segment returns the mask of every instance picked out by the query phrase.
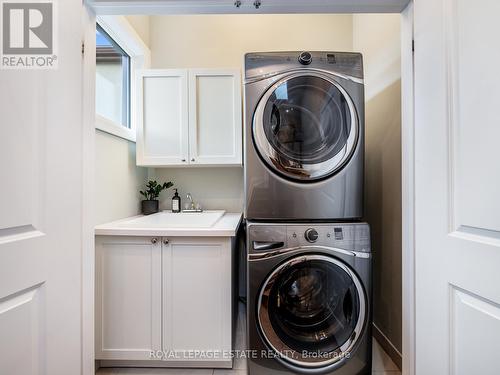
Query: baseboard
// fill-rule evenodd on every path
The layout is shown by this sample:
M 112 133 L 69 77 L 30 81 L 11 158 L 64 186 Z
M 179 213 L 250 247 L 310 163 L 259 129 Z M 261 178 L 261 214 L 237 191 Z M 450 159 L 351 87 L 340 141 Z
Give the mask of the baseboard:
M 392 343 L 386 335 L 379 329 L 375 323 L 373 323 L 373 330 L 372 335 L 393 361 L 397 367 L 401 370 L 402 368 L 402 355 Z
M 226 360 L 210 360 L 188 361 L 178 361 L 146 360 L 100 360 L 100 368 L 111 367 L 133 367 L 156 368 L 207 368 L 211 369 L 215 368 L 226 369 L 231 369 L 233 365 L 233 359 L 228 359 Z

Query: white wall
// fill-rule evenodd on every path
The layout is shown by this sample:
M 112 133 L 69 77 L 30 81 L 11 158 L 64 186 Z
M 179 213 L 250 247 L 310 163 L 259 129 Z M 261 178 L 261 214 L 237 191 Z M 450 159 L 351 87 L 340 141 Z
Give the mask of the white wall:
M 181 204 L 183 209 L 187 200 L 186 193 L 191 193 L 194 200 L 202 204 L 203 209 L 223 209 L 229 212 L 242 212 L 243 208 L 243 177 L 242 168 L 224 167 L 222 168 L 168 168 L 155 170 L 155 177 L 162 182 L 173 181 L 181 196 Z M 162 209 L 171 209 L 171 199 L 174 193 L 171 188 L 160 196 L 160 205 Z
M 402 346 L 402 301 L 401 246 L 401 140 L 400 25 L 400 15 L 354 15 L 353 20 L 353 46 L 355 50 L 363 53 L 365 78 L 366 141 L 365 180 L 365 218 L 371 226 L 374 257 L 374 323 L 400 353 Z
M 352 50 L 352 15 L 302 15 L 203 15 L 181 16 L 155 16 L 150 19 L 150 36 L 153 68 L 196 67 L 242 67 L 244 53 L 257 51 L 346 50 Z
M 142 184 L 146 182 L 147 176 L 147 168 L 136 167 L 135 152 L 135 143 L 124 140 L 96 129 L 96 136 L 95 143 L 96 153 L 95 157 L 96 165 L 95 172 L 96 190 L 95 195 L 96 199 L 95 204 L 95 220 L 96 224 L 104 223 L 121 218 L 135 215 L 140 212 L 140 200 L 139 189 Z
M 193 15 L 191 16 L 153 16 L 150 20 L 150 44 L 153 68 L 215 68 L 230 67 L 243 69 L 243 58 L 245 53 L 254 51 L 303 50 L 352 50 L 352 15 Z M 218 208 L 233 211 L 243 211 L 243 168 L 197 168 L 195 169 L 156 169 L 153 173 L 161 180 L 172 180 L 179 187 L 184 199 L 187 191 L 206 208 L 213 209 Z M 164 208 L 170 208 L 170 191 L 161 203 Z
M 150 17 L 145 15 L 129 15 L 125 16 L 126 20 L 130 23 L 144 43 L 149 47 L 150 45 Z

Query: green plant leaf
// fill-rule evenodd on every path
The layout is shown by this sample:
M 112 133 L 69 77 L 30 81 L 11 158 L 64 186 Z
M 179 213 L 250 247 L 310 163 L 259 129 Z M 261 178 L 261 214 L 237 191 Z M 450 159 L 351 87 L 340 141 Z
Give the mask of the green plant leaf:
M 140 194 L 144 196 L 147 200 L 153 200 L 157 199 L 162 191 L 171 187 L 174 185 L 171 181 L 160 184 L 155 180 L 149 180 L 146 184 L 146 188 L 144 191 L 140 189 Z

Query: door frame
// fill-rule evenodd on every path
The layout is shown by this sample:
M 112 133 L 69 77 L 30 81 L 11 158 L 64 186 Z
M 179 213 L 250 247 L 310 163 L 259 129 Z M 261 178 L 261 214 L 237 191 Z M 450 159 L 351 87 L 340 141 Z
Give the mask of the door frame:
M 95 24 L 96 14 L 113 14 L 113 9 L 120 14 L 137 14 L 220 13 L 256 13 L 255 9 L 237 12 L 232 7 L 218 8 L 218 11 L 208 11 L 205 6 L 196 6 L 180 12 L 178 8 L 156 6 L 136 0 L 127 2 L 126 7 L 115 1 L 103 1 L 85 0 L 85 10 L 82 24 L 84 37 L 83 94 L 82 128 L 83 134 L 83 211 L 82 224 L 83 228 L 82 251 L 82 375 L 95 375 L 94 334 L 94 284 L 95 280 L 94 205 L 95 133 L 95 66 Z M 415 334 L 416 330 L 415 313 L 415 224 L 414 123 L 414 84 L 413 27 L 414 21 L 413 0 L 403 9 L 392 0 L 380 0 L 381 6 L 374 6 L 373 2 L 359 1 L 352 5 L 335 8 L 335 4 L 322 7 L 312 1 L 310 7 L 301 4 L 301 13 L 327 13 L 401 13 L 401 94 L 402 116 L 401 126 L 402 160 L 402 282 L 403 289 L 402 302 L 402 374 L 407 375 L 415 375 Z M 276 5 L 271 13 L 280 13 Z
M 82 26 L 83 36 L 82 44 L 83 64 L 82 73 L 83 85 L 82 130 L 83 134 L 82 139 L 83 155 L 82 159 L 83 173 L 82 204 L 82 289 L 82 352 L 81 375 L 95 375 L 95 321 L 94 317 L 95 295 L 95 241 L 94 228 L 96 224 L 94 219 L 95 187 L 95 102 L 95 80 L 96 68 L 95 55 L 96 51 L 95 38 L 96 14 L 92 8 L 84 3 L 83 8 Z
M 416 325 L 415 312 L 416 297 L 415 286 L 415 166 L 414 140 L 415 136 L 414 107 L 414 4 L 412 0 L 401 14 L 401 94 L 402 116 L 401 122 L 402 190 L 402 375 L 416 375 L 415 362 L 416 347 L 415 340 Z

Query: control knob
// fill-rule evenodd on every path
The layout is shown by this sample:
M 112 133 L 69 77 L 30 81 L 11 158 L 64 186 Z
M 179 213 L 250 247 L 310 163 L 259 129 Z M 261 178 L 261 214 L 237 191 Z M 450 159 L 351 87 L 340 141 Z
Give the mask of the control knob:
M 308 242 L 312 243 L 316 242 L 319 236 L 318 232 L 313 228 L 310 228 L 305 231 L 305 238 Z
M 305 52 L 301 52 L 298 58 L 298 60 L 301 64 L 306 65 L 307 65 L 311 64 L 312 60 L 312 56 L 310 52 L 309 52 L 303 51 Z

